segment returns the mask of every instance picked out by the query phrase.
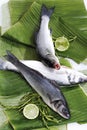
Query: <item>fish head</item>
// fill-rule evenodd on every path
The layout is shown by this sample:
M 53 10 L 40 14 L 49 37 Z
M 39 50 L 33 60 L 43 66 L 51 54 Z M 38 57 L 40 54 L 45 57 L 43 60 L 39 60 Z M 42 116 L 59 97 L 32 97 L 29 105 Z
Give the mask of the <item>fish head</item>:
M 49 52 L 46 56 L 48 65 L 53 68 L 58 69 L 56 70 L 60 69 L 60 64 L 58 58 L 54 55 L 53 55 L 50 53 Z
M 51 59 L 51 63 L 53 67 L 54 68 L 58 70 L 60 69 L 60 64 L 57 58 L 56 57 L 52 57 Z
M 66 104 L 62 102 L 64 101 L 61 100 L 57 100 L 52 103 L 55 111 L 61 116 L 66 119 L 69 119 L 70 117 L 70 112 Z

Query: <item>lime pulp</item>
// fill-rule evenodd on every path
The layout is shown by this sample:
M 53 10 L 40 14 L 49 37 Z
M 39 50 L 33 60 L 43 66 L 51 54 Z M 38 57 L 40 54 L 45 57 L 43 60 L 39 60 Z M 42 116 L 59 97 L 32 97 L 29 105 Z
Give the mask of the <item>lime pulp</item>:
M 64 37 L 60 37 L 56 39 L 55 44 L 55 48 L 59 51 L 66 51 L 69 47 L 69 43 L 68 39 L 63 36 Z
M 34 118 L 38 117 L 39 113 L 39 108 L 34 104 L 29 104 L 25 106 L 23 110 L 23 115 L 28 119 L 36 119 Z

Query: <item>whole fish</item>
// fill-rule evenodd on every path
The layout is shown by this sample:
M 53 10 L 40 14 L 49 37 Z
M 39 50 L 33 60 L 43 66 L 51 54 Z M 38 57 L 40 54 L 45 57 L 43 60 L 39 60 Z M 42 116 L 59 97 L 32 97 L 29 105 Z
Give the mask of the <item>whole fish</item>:
M 59 61 L 57 57 L 55 55 L 55 51 L 53 43 L 50 29 L 48 27 L 50 19 L 51 16 L 54 10 L 54 8 L 47 9 L 43 4 L 41 12 L 41 22 L 39 31 L 36 33 L 35 40 L 36 44 L 36 48 L 38 52 L 38 53 L 44 62 L 48 64 L 47 65 L 56 69 L 59 69 L 60 67 Z
M 63 87 L 67 86 L 67 87 L 71 86 L 70 87 L 73 85 L 87 82 L 87 76 L 82 73 L 70 68 L 64 66 L 60 66 L 62 67 L 58 70 L 45 66 L 42 62 L 30 60 L 22 60 L 24 61 L 19 61 L 21 62 L 27 66 L 39 72 L 47 78 L 54 81 L 61 87 L 61 86 Z M 0 59 L 0 69 L 5 70 L 11 70 L 19 72 L 19 70 L 14 65 L 9 62 L 2 59 Z
M 17 59 L 13 54 L 8 51 L 7 50 L 7 55 L 5 56 L 7 60 L 11 62 L 11 63 L 17 67 L 17 68 L 27 81 L 32 87 L 42 98 L 45 103 L 52 109 L 64 118 L 67 119 L 71 118 L 70 117 L 70 114 L 67 103 L 60 89 L 55 86 L 55 84 L 51 83 L 50 80 L 49 80 L 37 71 L 32 69 L 31 68 L 26 66 Z

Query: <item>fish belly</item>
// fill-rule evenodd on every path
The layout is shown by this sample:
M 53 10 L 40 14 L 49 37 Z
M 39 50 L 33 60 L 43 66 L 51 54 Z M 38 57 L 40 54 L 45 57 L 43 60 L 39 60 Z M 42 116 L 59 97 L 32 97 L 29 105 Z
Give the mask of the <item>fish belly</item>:
M 50 53 L 54 55 L 55 54 L 54 47 L 51 36 L 50 35 L 50 34 L 45 31 L 46 32 L 39 32 L 38 39 L 37 40 L 38 46 L 37 44 L 38 50 L 40 50 L 42 54 L 46 55 Z

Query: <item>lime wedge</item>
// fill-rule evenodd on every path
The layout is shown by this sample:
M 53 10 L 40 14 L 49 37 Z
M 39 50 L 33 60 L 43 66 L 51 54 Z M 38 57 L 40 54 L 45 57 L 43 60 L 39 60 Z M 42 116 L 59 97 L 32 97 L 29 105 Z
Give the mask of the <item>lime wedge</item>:
M 68 39 L 63 36 L 64 37 L 60 37 L 56 39 L 55 44 L 55 48 L 59 51 L 66 51 L 69 47 L 69 43 Z
M 39 108 L 34 104 L 29 104 L 25 106 L 23 110 L 23 115 L 28 119 L 35 119 L 39 114 Z

